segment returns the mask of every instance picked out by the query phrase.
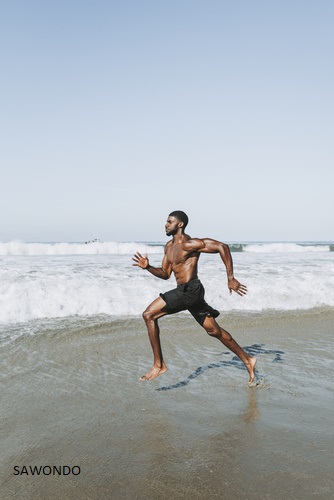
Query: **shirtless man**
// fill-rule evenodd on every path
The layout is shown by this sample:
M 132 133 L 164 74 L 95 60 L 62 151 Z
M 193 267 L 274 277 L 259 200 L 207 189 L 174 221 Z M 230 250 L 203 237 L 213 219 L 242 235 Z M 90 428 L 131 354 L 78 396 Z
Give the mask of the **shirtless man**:
M 198 261 L 201 253 L 219 253 L 226 269 L 230 295 L 233 291 L 242 296 L 247 293 L 247 288 L 235 279 L 233 273 L 233 264 L 231 254 L 227 244 L 208 238 L 192 238 L 184 232 L 188 222 L 188 216 L 183 211 L 173 211 L 168 217 L 165 225 L 166 235 L 173 237 L 165 246 L 164 255 L 161 267 L 157 268 L 150 265 L 147 256 L 143 256 L 138 252 L 133 256 L 134 265 L 145 269 L 155 276 L 165 280 L 169 279 L 173 271 L 177 284 L 176 289 L 163 293 L 149 305 L 143 314 L 152 348 L 154 358 L 153 367 L 139 380 L 150 381 L 168 370 L 163 358 L 160 341 L 160 333 L 158 323 L 158 319 L 168 314 L 172 314 L 184 310 L 188 310 L 209 335 L 218 339 L 229 349 L 238 356 L 245 365 L 249 373 L 249 383 L 253 383 L 256 358 L 248 355 L 236 342 L 229 333 L 219 326 L 215 319 L 220 313 L 207 304 L 204 299 L 204 289 L 197 275 Z

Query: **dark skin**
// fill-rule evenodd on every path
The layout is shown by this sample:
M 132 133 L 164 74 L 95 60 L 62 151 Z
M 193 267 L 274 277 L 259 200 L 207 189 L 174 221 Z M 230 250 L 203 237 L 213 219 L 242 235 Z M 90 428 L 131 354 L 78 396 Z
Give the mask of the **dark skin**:
M 134 265 L 145 269 L 158 278 L 168 280 L 173 272 L 178 285 L 185 283 L 197 278 L 198 262 L 201 253 L 219 254 L 226 268 L 229 292 L 233 291 L 241 296 L 247 294 L 247 287 L 234 278 L 232 257 L 228 246 L 224 243 L 208 238 L 192 238 L 184 233 L 183 222 L 172 216 L 168 216 L 165 227 L 167 237 L 172 235 L 172 239 L 166 244 L 162 264 L 159 268 L 150 265 L 147 256 L 143 256 L 138 252 L 133 256 Z M 160 334 L 158 319 L 168 313 L 162 310 L 166 304 L 163 298 L 159 297 L 148 306 L 143 315 L 148 331 L 154 358 L 153 366 L 140 380 L 151 380 L 168 370 L 163 358 L 160 341 Z M 206 317 L 202 326 L 209 335 L 217 338 L 243 361 L 249 373 L 249 383 L 253 383 L 255 375 L 254 371 L 257 358 L 250 356 L 241 348 L 227 331 L 220 327 L 214 317 Z

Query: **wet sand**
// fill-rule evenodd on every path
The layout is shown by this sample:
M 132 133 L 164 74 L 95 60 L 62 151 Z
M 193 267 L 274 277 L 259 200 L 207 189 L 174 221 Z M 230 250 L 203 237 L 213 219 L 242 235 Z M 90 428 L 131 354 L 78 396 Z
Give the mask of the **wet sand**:
M 142 382 L 138 379 L 151 367 L 152 357 L 143 321 L 136 318 L 97 325 L 91 320 L 68 325 L 64 319 L 37 335 L 21 337 L 2 347 L 1 430 L 1 499 L 146 499 L 302 499 L 309 498 L 330 499 L 334 497 L 333 459 L 334 433 L 332 421 L 334 408 L 332 373 L 334 312 L 327 310 L 305 312 L 221 315 L 219 321 L 247 351 L 258 358 L 258 386 L 250 389 L 247 385 L 248 375 L 242 364 L 218 341 L 211 338 L 186 314 L 161 319 L 162 346 L 169 371 L 151 382 Z M 14 466 L 64 465 L 80 467 L 80 474 L 64 476 L 14 474 Z

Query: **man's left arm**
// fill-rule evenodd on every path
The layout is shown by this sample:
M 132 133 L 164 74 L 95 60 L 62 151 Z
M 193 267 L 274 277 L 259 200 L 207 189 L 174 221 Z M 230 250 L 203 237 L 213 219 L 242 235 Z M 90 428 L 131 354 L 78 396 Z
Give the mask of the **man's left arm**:
M 241 296 L 245 295 L 247 292 L 247 287 L 235 279 L 233 269 L 233 262 L 230 250 L 228 245 L 219 241 L 208 238 L 204 238 L 200 240 L 204 243 L 198 250 L 199 252 L 208 253 L 219 253 L 221 258 L 224 263 L 226 270 L 228 282 L 228 287 L 230 291 L 230 295 L 234 291 Z

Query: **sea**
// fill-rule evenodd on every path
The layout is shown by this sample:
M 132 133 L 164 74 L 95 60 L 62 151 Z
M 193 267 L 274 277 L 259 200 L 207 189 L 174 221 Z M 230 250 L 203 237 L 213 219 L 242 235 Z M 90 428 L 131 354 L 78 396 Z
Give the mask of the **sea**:
M 162 349 L 168 371 L 150 382 L 138 380 L 152 367 L 152 352 L 141 313 L 159 294 L 176 286 L 174 278 L 164 281 L 133 265 L 133 253 L 147 254 L 152 265 L 160 266 L 163 256 L 164 242 L 29 243 L 16 241 L 0 243 L 0 443 L 0 499 L 52 500 L 58 498 L 73 500 L 137 500 L 268 499 L 277 500 L 314 498 L 325 500 L 334 498 L 333 458 L 334 436 L 333 334 L 334 316 L 334 242 L 229 242 L 236 278 L 248 288 L 247 296 L 229 295 L 225 266 L 218 255 L 202 254 L 199 261 L 199 276 L 206 290 L 206 301 L 221 312 L 217 322 L 229 332 L 248 354 L 257 356 L 256 385 L 249 388 L 247 371 L 240 360 L 219 341 L 207 335 L 187 311 L 159 319 Z M 81 474 L 60 477 L 49 472 L 66 467 Z M 37 477 L 24 472 L 30 468 L 46 471 Z
M 64 325 L 85 319 L 91 323 L 111 322 L 124 318 L 140 316 L 146 306 L 163 292 L 175 287 L 175 279 L 164 281 L 133 265 L 132 257 L 135 252 L 148 255 L 151 265 L 160 266 L 163 256 L 164 242 L 106 242 L 72 243 L 66 242 L 44 243 L 29 243 L 13 241 L 0 243 L 0 343 L 9 342 L 21 335 L 33 335 L 43 331 L 45 324 L 52 328 L 52 323 L 61 320 Z M 199 264 L 199 276 L 205 286 L 207 302 L 220 311 L 236 311 L 243 312 L 307 310 L 334 307 L 334 242 L 229 242 L 234 264 L 235 277 L 248 288 L 248 294 L 243 297 L 228 293 L 225 267 L 218 255 L 201 254 Z

